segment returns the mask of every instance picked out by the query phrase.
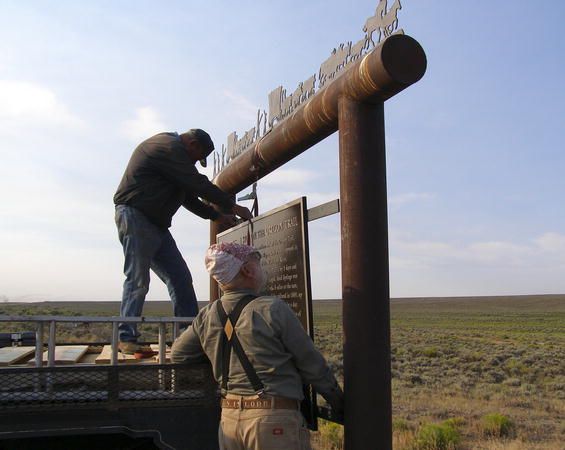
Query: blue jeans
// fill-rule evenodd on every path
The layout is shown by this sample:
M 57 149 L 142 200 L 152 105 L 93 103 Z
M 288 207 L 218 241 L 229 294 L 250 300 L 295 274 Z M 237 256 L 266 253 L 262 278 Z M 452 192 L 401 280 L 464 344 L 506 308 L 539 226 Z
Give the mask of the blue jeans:
M 193 288 L 191 275 L 187 265 L 179 251 L 173 238 L 169 231 L 160 229 L 149 221 L 143 213 L 130 206 L 122 205 L 117 205 L 115 219 L 118 230 L 119 239 L 122 244 L 125 258 L 124 267 L 124 273 L 126 277 L 124 284 L 120 314 L 125 317 L 141 317 L 144 301 L 149 288 L 150 278 L 150 268 L 166 285 L 173 304 L 174 315 L 178 317 L 194 317 L 198 312 L 197 299 Z M 136 342 L 139 335 L 136 324 L 121 323 L 119 327 L 120 333 L 119 340 L 125 342 Z

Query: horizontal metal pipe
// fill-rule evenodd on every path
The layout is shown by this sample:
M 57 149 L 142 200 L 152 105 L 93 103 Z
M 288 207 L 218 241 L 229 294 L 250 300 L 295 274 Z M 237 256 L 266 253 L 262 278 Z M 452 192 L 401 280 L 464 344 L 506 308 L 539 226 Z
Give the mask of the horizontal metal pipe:
M 424 75 L 427 64 L 425 52 L 416 40 L 406 35 L 392 35 L 372 51 L 346 69 L 332 82 L 324 87 L 264 136 L 249 149 L 236 158 L 218 174 L 213 182 L 223 190 L 234 194 L 266 175 L 333 133 L 338 129 L 338 99 L 343 96 L 362 102 L 380 102 L 392 97 L 420 79 Z
M 137 323 L 191 323 L 195 317 L 129 317 L 109 316 L 105 317 L 95 316 L 53 316 L 37 315 L 39 316 L 0 315 L 0 322 L 54 322 L 77 323 L 83 322 L 88 323 L 110 323 L 114 322 Z

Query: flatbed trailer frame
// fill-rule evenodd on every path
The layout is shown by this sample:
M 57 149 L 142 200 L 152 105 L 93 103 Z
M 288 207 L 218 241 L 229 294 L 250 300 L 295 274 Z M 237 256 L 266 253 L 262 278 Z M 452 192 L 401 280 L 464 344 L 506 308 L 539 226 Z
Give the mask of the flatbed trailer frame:
M 98 317 L 0 316 L 0 322 L 35 322 L 37 327 L 35 367 L 0 367 L 0 449 L 53 448 L 109 449 L 118 448 L 145 448 L 214 450 L 218 449 L 217 430 L 220 414 L 219 391 L 208 363 L 186 365 L 182 364 L 164 363 L 166 346 L 165 325 L 191 322 L 192 318 L 142 318 Z M 111 322 L 114 330 L 111 344 L 117 357 L 117 324 L 123 321 L 159 323 L 159 362 L 154 364 L 119 364 L 114 356 L 110 364 L 79 364 L 55 367 L 55 328 L 57 322 Z M 49 322 L 48 357 L 47 365 L 43 364 L 43 331 L 45 322 Z

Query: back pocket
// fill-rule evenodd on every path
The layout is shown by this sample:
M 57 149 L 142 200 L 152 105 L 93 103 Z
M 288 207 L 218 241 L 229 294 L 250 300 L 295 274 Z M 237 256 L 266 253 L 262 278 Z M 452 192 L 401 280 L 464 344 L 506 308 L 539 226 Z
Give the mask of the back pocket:
M 259 422 L 257 431 L 257 435 L 258 448 L 262 450 L 281 450 L 279 449 L 290 450 L 300 450 L 300 428 L 293 417 L 286 418 L 278 417 L 268 420 Z

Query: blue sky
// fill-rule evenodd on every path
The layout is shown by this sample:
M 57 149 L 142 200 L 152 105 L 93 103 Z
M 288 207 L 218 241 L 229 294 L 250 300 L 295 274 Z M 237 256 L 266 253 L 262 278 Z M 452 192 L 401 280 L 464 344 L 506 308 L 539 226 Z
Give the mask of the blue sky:
M 267 94 L 279 84 L 291 89 L 314 73 L 338 43 L 361 39 L 366 18 L 373 14 L 377 1 L 281 1 L 274 3 L 241 2 L 57 1 L 1 1 L 0 8 L 0 298 L 14 300 L 120 300 L 122 256 L 113 221 L 112 197 L 134 146 L 155 132 L 200 127 L 208 130 L 219 148 L 232 130 L 240 135 L 254 125 L 257 108 L 268 108 Z M 557 0 L 540 2 L 513 1 L 481 2 L 403 0 L 399 26 L 420 42 L 428 55 L 428 71 L 421 81 L 386 103 L 391 277 L 391 293 L 393 297 L 565 293 L 564 133 L 565 105 L 565 44 L 561 33 L 565 4 Z M 263 212 L 305 194 L 312 206 L 338 197 L 337 133 L 259 183 L 260 206 Z M 311 255 L 314 298 L 340 297 L 339 216 L 310 223 Z M 208 300 L 207 278 L 202 261 L 208 238 L 208 224 L 182 211 L 175 216 L 172 231 L 191 268 L 200 300 Z M 154 277 L 148 299 L 167 299 L 165 287 Z

